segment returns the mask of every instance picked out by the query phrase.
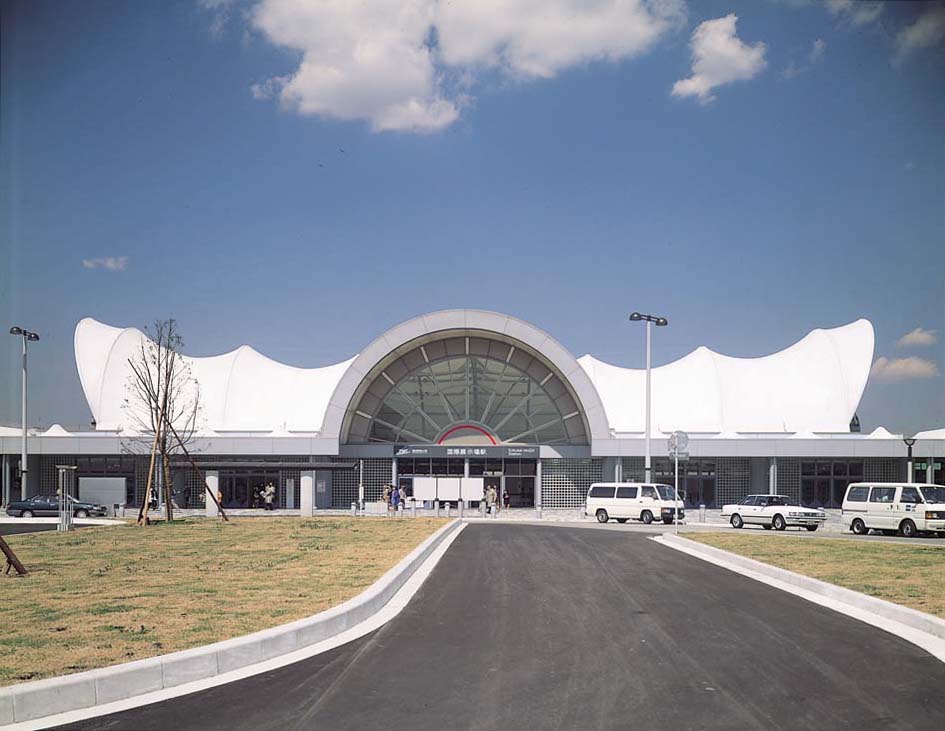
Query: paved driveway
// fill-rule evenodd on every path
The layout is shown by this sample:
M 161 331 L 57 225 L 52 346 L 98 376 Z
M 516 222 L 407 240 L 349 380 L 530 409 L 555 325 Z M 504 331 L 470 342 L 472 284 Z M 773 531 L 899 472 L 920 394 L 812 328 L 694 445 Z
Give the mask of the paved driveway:
M 410 604 L 398 617 L 372 634 L 323 655 L 243 681 L 73 726 L 85 729 L 441 729 L 612 728 L 733 729 L 941 728 L 945 712 L 945 666 L 915 646 L 844 616 L 659 545 L 641 533 L 546 526 L 477 524 L 466 527 Z

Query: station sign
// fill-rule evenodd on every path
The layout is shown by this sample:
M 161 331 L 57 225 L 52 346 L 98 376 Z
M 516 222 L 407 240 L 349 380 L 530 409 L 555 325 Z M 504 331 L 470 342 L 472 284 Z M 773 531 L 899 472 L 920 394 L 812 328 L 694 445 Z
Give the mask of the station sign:
M 537 446 L 461 446 L 436 445 L 399 445 L 394 447 L 394 457 L 422 457 L 441 458 L 445 457 L 462 458 L 508 458 L 539 459 L 541 449 Z

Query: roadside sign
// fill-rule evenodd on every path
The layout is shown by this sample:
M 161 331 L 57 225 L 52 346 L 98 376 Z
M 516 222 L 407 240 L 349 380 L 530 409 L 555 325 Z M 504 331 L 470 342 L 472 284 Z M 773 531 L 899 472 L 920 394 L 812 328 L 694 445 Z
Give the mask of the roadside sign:
M 688 461 L 690 456 L 689 452 L 683 452 L 681 451 L 674 454 L 674 458 L 681 462 Z
M 682 431 L 675 431 L 670 436 L 668 440 L 668 450 L 671 455 L 686 453 L 689 441 L 688 435 Z

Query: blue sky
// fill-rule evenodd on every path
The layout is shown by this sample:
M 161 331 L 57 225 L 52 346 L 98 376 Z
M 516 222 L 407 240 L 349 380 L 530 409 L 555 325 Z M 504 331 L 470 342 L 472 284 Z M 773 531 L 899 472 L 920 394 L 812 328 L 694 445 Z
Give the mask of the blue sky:
M 3 2 L 0 130 L 0 306 L 7 319 L 43 334 L 31 351 L 31 422 L 83 426 L 90 419 L 73 361 L 72 334 L 81 316 L 138 328 L 166 315 L 178 318 L 190 354 L 216 354 L 245 343 L 278 360 L 306 367 L 347 359 L 385 329 L 416 314 L 451 307 L 481 307 L 517 315 L 548 330 L 573 352 L 632 367 L 642 363 L 642 331 L 625 320 L 634 308 L 668 316 L 655 342 L 654 362 L 668 362 L 703 344 L 732 356 L 759 356 L 788 346 L 810 330 L 868 317 L 876 328 L 876 370 L 859 409 L 864 426 L 912 432 L 945 424 L 945 62 L 945 7 L 940 3 L 689 2 L 665 6 L 602 3 L 575 24 L 553 16 L 568 0 L 547 0 L 538 14 L 523 0 L 498 21 L 474 2 L 449 11 L 434 0 L 417 0 L 423 17 L 383 16 L 363 18 L 351 4 L 299 6 L 291 0 L 192 3 Z M 0 423 L 19 424 L 18 341 L 0 339 Z M 920 327 L 911 347 L 896 341 Z

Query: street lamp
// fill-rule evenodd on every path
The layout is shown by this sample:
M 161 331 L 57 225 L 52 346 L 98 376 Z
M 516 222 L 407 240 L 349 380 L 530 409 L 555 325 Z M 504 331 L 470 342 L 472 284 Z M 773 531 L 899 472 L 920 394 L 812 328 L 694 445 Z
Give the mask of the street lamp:
M 28 469 L 27 462 L 27 342 L 37 342 L 40 338 L 38 334 L 17 326 L 12 326 L 9 331 L 11 335 L 22 337 L 22 381 L 21 404 L 22 437 L 21 452 L 21 474 L 20 499 L 25 500 L 27 496 L 27 473 Z
M 651 462 L 650 437 L 651 407 L 651 360 L 650 355 L 651 333 L 651 324 L 658 326 L 668 326 L 668 320 L 664 317 L 634 312 L 629 315 L 629 320 L 635 322 L 646 321 L 646 385 L 645 408 L 645 469 L 644 482 L 651 482 L 652 473 Z
M 913 447 L 916 441 L 916 438 L 902 438 L 908 449 L 907 477 L 908 476 L 907 482 L 913 482 Z

